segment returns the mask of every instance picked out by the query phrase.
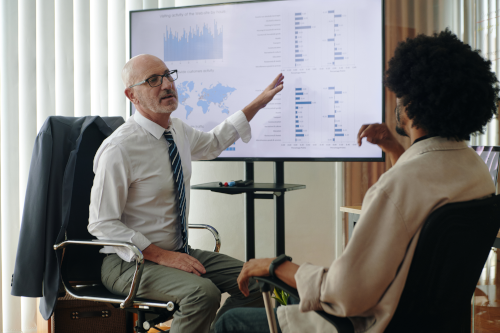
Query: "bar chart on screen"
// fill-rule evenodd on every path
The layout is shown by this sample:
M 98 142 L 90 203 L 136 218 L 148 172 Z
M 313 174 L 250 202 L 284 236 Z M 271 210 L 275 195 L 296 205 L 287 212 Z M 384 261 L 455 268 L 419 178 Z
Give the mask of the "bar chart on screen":
M 348 9 L 333 9 L 329 10 L 317 9 L 309 9 L 306 11 L 300 11 L 290 12 L 284 15 L 283 24 L 283 67 L 288 68 L 298 68 L 324 66 L 332 67 L 347 66 L 352 66 L 356 64 L 355 55 L 355 51 L 353 43 L 354 38 L 353 19 L 350 18 Z
M 205 24 L 201 27 L 197 25 L 190 27 L 188 31 L 184 29 L 181 31 L 173 31 L 167 25 L 164 37 L 164 62 L 196 60 L 202 60 L 223 59 L 223 28 L 218 26 L 215 20 L 212 28 Z

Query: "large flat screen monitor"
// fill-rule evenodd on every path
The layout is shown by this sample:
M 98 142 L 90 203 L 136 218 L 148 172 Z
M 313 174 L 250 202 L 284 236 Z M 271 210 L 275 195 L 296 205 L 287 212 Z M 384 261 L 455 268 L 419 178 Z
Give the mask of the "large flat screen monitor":
M 180 7 L 165 9 L 134 11 L 130 14 L 130 38 L 131 57 L 141 54 L 151 54 L 163 59 L 170 70 L 178 69 L 177 89 L 180 107 L 172 114 L 198 130 L 209 131 L 230 115 L 246 106 L 281 72 L 285 77 L 285 88 L 251 120 L 252 140 L 246 144 L 239 140 L 221 154 L 218 160 L 258 160 L 289 161 L 298 160 L 347 161 L 382 161 L 384 156 L 380 148 L 367 142 L 357 147 L 356 136 L 361 124 L 383 122 L 384 101 L 383 94 L 383 0 L 282 0 L 278 1 L 254 1 L 215 5 Z

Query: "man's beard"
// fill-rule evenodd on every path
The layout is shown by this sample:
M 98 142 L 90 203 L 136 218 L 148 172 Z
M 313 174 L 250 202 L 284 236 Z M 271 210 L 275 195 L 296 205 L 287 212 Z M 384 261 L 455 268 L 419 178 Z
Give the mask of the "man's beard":
M 169 114 L 176 110 L 178 106 L 177 94 L 175 90 L 165 90 L 160 94 L 158 102 L 155 98 L 151 98 L 143 97 L 142 100 L 145 107 L 155 113 L 160 114 Z M 170 94 L 175 97 L 175 101 L 165 106 L 161 105 L 161 99 Z
M 408 137 L 408 135 L 405 131 L 403 127 L 401 127 L 400 111 L 400 107 L 398 104 L 395 109 L 396 121 L 396 128 L 395 126 L 396 133 L 402 136 Z

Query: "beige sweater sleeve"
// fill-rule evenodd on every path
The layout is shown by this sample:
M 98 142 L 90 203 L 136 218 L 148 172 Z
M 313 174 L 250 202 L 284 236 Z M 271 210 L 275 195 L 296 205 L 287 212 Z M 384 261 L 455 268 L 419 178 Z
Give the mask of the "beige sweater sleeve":
M 295 276 L 299 294 L 301 298 L 300 309 L 303 312 L 314 310 L 323 310 L 334 315 L 343 317 L 359 316 L 377 304 L 394 279 L 406 253 L 406 249 L 411 239 L 407 230 L 401 213 L 386 192 L 375 184 L 367 193 L 363 202 L 362 214 L 355 228 L 345 252 L 327 269 L 306 263 L 301 265 Z

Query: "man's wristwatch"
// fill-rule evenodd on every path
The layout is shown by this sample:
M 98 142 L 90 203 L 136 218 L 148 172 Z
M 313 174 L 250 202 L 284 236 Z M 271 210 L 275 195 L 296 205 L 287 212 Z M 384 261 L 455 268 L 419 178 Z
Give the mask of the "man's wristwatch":
M 270 276 L 275 277 L 275 276 L 274 272 L 277 267 L 286 261 L 292 261 L 292 258 L 286 255 L 286 254 L 282 254 L 273 260 L 269 267 L 269 272 Z

